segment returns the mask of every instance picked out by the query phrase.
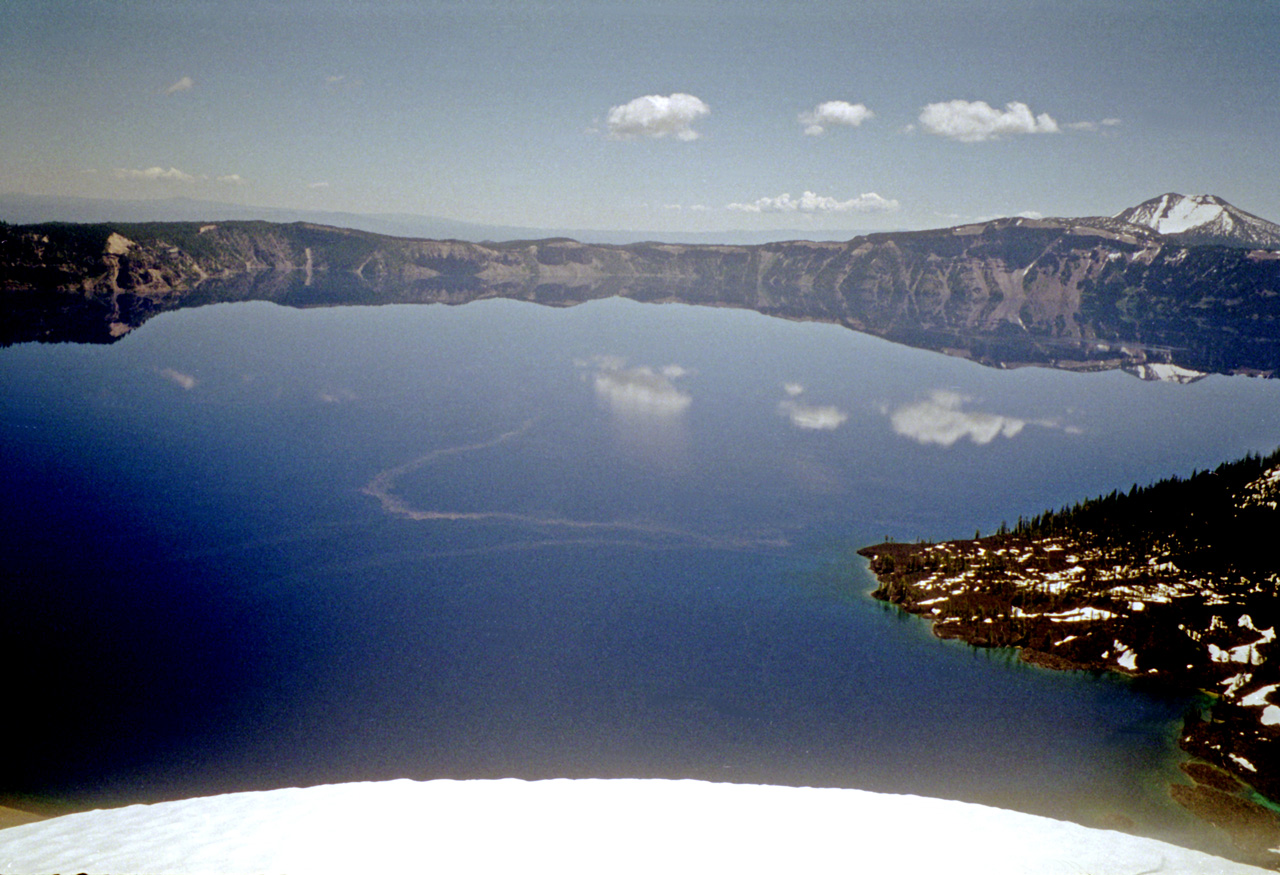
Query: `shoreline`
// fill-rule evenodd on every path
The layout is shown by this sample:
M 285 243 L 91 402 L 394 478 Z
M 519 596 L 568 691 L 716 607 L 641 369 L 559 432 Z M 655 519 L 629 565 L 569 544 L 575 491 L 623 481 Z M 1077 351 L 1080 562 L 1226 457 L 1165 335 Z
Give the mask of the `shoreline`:
M 860 549 L 879 585 L 869 595 L 928 621 L 935 637 L 955 639 L 978 648 L 1015 648 L 1021 661 L 1044 669 L 1114 673 L 1133 680 L 1162 684 L 1175 691 L 1209 696 L 1208 715 L 1198 709 L 1185 717 L 1177 734 L 1177 746 L 1194 760 L 1179 766 L 1192 785 L 1170 783 L 1169 794 L 1184 809 L 1227 833 L 1246 861 L 1280 870 L 1280 727 L 1268 723 L 1271 671 L 1256 654 L 1256 645 L 1269 642 L 1275 628 L 1259 630 L 1250 615 L 1240 612 L 1233 628 L 1222 629 L 1220 601 L 1200 630 L 1181 612 L 1163 609 L 1174 601 L 1156 589 L 1170 586 L 1165 581 L 1143 593 L 1129 586 L 1122 605 L 1062 583 L 1070 565 L 1086 548 L 1063 537 L 1037 539 L 1023 533 L 1004 534 L 932 544 L 887 542 Z M 1192 649 L 1169 642 L 1180 636 L 1199 645 L 1209 638 L 1221 641 Z M 1230 668 L 1240 662 L 1255 669 L 1248 677 Z M 1243 654 L 1245 659 L 1219 659 L 1218 654 Z M 1252 694 L 1229 696 L 1247 685 Z M 1228 686 L 1228 694 L 1215 693 L 1214 687 Z

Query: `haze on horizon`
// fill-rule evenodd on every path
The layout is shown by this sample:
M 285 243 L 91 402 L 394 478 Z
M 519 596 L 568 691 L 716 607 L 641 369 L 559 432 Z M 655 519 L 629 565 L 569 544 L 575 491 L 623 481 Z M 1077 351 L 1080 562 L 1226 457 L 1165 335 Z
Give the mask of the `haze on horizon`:
M 14 0 L 0 32 L 0 192 L 135 200 L 182 197 L 274 208 L 429 215 L 485 224 L 585 229 L 864 231 L 936 227 L 1000 215 L 1110 214 L 1164 192 L 1213 193 L 1263 218 L 1280 218 L 1280 179 L 1273 170 L 1280 125 L 1275 99 L 1280 6 L 1193 0 L 1108 2 L 870 0 L 864 3 L 699 0 L 524 2 L 514 0 L 317 2 L 301 7 L 275 0 L 73 2 Z

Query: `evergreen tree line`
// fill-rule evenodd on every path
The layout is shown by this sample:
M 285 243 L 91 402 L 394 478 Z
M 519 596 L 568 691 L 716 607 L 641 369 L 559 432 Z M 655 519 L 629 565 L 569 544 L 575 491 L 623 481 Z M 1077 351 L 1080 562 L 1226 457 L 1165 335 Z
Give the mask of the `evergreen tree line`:
M 1280 570 L 1272 541 L 1279 530 L 1280 511 L 1267 507 L 1240 507 L 1249 484 L 1280 463 L 1280 449 L 1266 456 L 1253 454 L 1186 477 L 1173 476 L 1143 487 L 1135 484 L 1126 492 L 1116 491 L 1028 518 L 1019 518 L 1012 531 L 1003 523 L 997 535 L 1039 538 L 1068 535 L 1086 545 L 1104 547 L 1122 556 L 1146 557 L 1155 549 L 1170 550 L 1172 560 L 1187 571 L 1234 572 L 1251 575 Z

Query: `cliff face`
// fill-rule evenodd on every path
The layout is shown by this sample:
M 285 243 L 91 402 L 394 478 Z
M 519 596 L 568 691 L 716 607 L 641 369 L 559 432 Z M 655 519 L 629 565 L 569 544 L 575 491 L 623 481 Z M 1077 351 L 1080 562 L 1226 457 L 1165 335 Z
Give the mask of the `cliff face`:
M 109 340 L 161 310 L 225 300 L 264 299 L 295 306 L 413 302 L 460 303 L 486 297 L 506 297 L 562 306 L 608 296 L 749 308 L 769 315 L 834 322 L 904 343 L 961 354 L 989 364 L 1039 364 L 1066 367 L 1112 367 L 1171 362 L 1194 370 L 1276 372 L 1280 363 L 1280 252 L 1225 247 L 1176 245 L 1152 230 L 1114 221 L 1006 219 L 936 231 L 869 235 L 843 243 L 785 242 L 757 246 L 589 245 L 563 239 L 486 244 L 394 238 L 316 225 L 250 222 L 0 227 L 0 294 L 11 325 L 4 342 L 59 338 L 59 320 L 75 338 Z

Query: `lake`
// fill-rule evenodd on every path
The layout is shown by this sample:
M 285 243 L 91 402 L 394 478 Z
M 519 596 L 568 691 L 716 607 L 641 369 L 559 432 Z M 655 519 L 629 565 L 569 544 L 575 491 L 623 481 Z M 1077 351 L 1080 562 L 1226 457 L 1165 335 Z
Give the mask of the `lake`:
M 1125 374 L 990 369 L 824 325 L 771 319 L 751 312 L 611 300 L 558 309 L 510 301 L 295 310 L 258 302 L 165 313 L 111 346 L 23 345 L 0 350 L 0 461 L 5 579 L 0 614 L 10 675 L 10 754 L 0 772 L 5 797 L 115 804 L 248 789 L 399 777 L 668 777 L 871 789 L 963 799 L 1105 826 L 1131 821 L 1140 832 L 1221 853 L 1226 846 L 1167 798 L 1181 756 L 1171 742 L 1188 700 L 1113 677 L 1048 672 L 1019 664 L 1013 654 L 934 640 L 926 625 L 866 597 L 874 582 L 855 549 L 882 539 L 965 537 L 1078 499 L 1272 449 L 1280 442 L 1280 382 L 1216 376 L 1185 386 L 1143 382 Z

